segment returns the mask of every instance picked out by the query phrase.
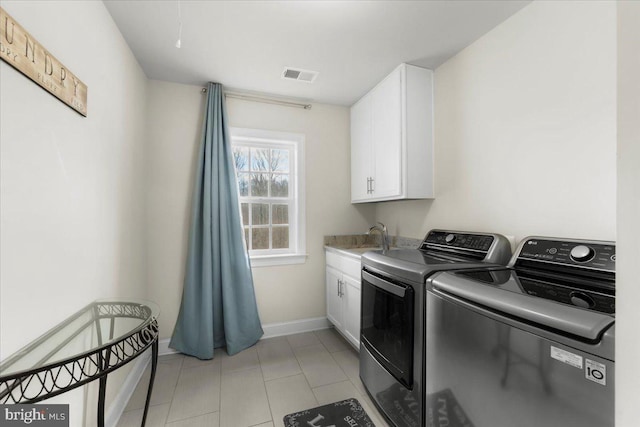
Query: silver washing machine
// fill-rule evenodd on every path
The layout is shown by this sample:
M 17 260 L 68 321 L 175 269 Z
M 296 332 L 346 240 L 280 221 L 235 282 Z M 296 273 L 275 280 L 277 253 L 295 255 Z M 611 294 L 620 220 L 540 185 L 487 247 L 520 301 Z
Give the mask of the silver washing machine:
M 367 252 L 362 258 L 361 340 L 360 355 L 360 376 L 374 403 L 392 424 L 399 427 L 418 427 L 423 425 L 424 415 L 424 356 L 425 288 L 427 278 L 439 271 L 474 269 L 483 266 L 506 265 L 511 255 L 510 244 L 504 236 L 494 234 L 440 230 L 430 230 L 418 249 L 398 249 L 385 252 L 381 251 Z
M 578 427 L 614 427 L 615 352 L 615 244 L 611 242 L 531 237 L 522 241 L 508 268 L 471 270 L 437 274 L 429 279 L 430 286 L 427 293 L 426 384 L 426 425 L 432 427 L 534 427 L 547 426 Z

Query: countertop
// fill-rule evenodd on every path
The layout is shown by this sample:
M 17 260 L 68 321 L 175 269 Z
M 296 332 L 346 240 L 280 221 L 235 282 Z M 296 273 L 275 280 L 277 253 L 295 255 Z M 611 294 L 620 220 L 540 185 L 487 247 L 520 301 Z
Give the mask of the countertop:
M 350 247 L 352 248 L 338 247 L 329 245 L 325 245 L 325 250 L 353 258 L 360 261 L 362 254 L 366 252 L 375 250 L 379 250 L 382 248 L 378 246 L 370 247 Z
M 336 235 L 324 237 L 325 250 L 353 258 L 360 261 L 362 254 L 369 251 L 381 250 L 379 236 L 363 234 L 355 234 L 353 235 Z M 396 236 L 389 236 L 391 249 L 396 248 L 409 248 L 414 249 L 418 247 L 422 241 L 418 239 Z

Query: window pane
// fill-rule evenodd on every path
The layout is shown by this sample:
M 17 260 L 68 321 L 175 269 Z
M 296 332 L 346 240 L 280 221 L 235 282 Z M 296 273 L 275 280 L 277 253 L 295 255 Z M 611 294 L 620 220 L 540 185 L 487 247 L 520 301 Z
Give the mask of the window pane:
M 251 171 L 268 171 L 269 159 L 268 160 L 269 154 L 269 149 L 257 148 L 251 148 Z
M 243 225 L 248 225 L 249 223 L 249 210 L 248 212 L 249 207 L 248 203 L 241 203 L 241 209 L 242 221 Z
M 233 150 L 236 171 L 248 171 L 249 167 L 249 152 L 248 148 L 240 147 L 235 147 Z
M 238 173 L 238 181 L 239 193 L 241 197 L 245 197 L 248 196 L 249 186 L 249 174 L 245 173 Z
M 285 172 L 289 171 L 289 150 L 279 149 L 271 149 L 271 161 L 270 163 L 272 171 L 278 171 Z
M 251 197 L 268 197 L 268 174 L 251 174 Z
M 269 228 L 252 228 L 252 247 L 254 250 L 259 249 L 269 249 Z
M 289 248 L 289 227 L 283 227 L 277 226 L 279 227 L 273 227 L 273 249 Z
M 269 225 L 269 205 L 267 204 L 254 203 L 252 206 L 252 225 Z
M 272 224 L 288 224 L 288 205 L 284 204 L 272 204 Z
M 304 226 L 304 220 L 300 225 L 297 216 L 299 207 L 297 197 L 297 170 L 304 165 L 297 165 L 297 149 L 294 142 L 286 139 L 280 140 L 275 134 L 265 133 L 265 138 L 254 132 L 247 135 L 232 135 L 232 153 L 237 179 L 242 221 L 243 235 L 248 249 L 255 256 L 287 254 L 301 248 L 297 248 L 298 226 Z
M 271 197 L 289 197 L 289 176 L 285 174 L 286 175 L 272 175 L 271 188 Z

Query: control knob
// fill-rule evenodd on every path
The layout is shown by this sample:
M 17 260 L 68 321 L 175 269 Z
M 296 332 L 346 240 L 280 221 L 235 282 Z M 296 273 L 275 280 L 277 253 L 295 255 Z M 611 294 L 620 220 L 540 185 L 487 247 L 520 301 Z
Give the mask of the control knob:
M 570 295 L 570 299 L 572 304 L 579 307 L 588 309 L 595 306 L 595 301 L 588 295 L 582 292 L 572 292 Z
M 456 236 L 453 234 L 448 234 L 445 238 L 445 242 L 448 243 L 452 243 L 454 240 L 455 242 Z
M 595 256 L 595 251 L 591 248 L 585 245 L 578 245 L 571 250 L 570 255 L 573 260 L 577 262 L 585 262 L 590 260 Z

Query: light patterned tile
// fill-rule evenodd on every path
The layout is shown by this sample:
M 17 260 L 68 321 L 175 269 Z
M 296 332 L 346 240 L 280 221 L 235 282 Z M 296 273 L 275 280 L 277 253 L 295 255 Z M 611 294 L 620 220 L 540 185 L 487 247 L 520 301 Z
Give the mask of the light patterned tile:
M 352 348 L 348 342 L 334 329 L 336 328 L 331 328 L 318 331 L 314 331 L 316 335 L 321 342 L 329 352 L 344 351 Z
M 163 427 L 165 424 L 167 415 L 169 410 L 170 404 L 162 404 L 164 405 L 150 406 L 147 416 L 146 425 L 148 427 Z M 143 414 L 143 409 L 134 410 L 123 412 L 123 413 L 116 427 L 138 427 L 141 425 Z
M 282 425 L 284 416 L 289 414 L 318 406 L 317 401 L 303 374 L 282 378 L 266 382 L 267 392 L 274 422 L 277 425 Z
M 188 356 L 184 355 L 182 369 L 186 369 L 194 367 L 198 367 L 207 365 L 220 364 L 221 362 L 222 356 L 220 356 L 220 351 L 224 352 L 224 350 L 215 349 L 214 356 L 212 359 L 205 360 L 199 359 L 196 357 Z
M 259 340 L 256 346 L 258 349 L 262 346 L 271 346 L 279 344 L 291 347 L 290 346 L 286 336 L 278 336 L 280 337 L 276 337 Z
M 187 356 L 180 353 L 171 353 L 163 355 L 162 355 L 158 357 L 159 362 L 165 362 L 171 360 L 179 359 L 184 357 Z
M 360 394 L 365 395 L 367 394 L 365 385 L 364 384 L 361 380 L 360 378 L 355 379 L 351 379 L 350 377 L 350 380 L 354 385 L 359 392 Z
M 220 427 L 241 427 L 252 426 L 270 421 L 272 419 L 262 374 L 260 368 L 246 369 L 227 372 L 223 372 L 222 377 L 221 406 L 220 404 Z
M 211 413 L 195 417 L 166 424 L 166 427 L 219 427 L 219 412 Z
M 355 351 L 351 349 L 346 350 L 332 353 L 330 354 L 347 375 L 351 379 L 359 379 L 359 355 Z
M 351 398 L 355 398 L 360 400 L 360 394 L 353 384 L 348 380 L 341 382 L 318 387 L 313 388 L 313 392 L 320 406 Z
M 352 349 L 347 349 L 349 350 L 331 353 L 331 355 L 348 377 L 361 394 L 366 394 L 365 388 L 359 376 L 359 354 Z
M 202 366 L 182 369 L 178 382 L 175 393 L 167 419 L 167 422 L 171 422 L 185 419 L 218 411 L 220 400 L 220 368 L 219 364 L 210 364 Z
M 295 347 L 294 352 L 299 362 L 303 372 L 311 387 L 315 387 L 319 386 L 343 381 L 348 379 L 340 367 L 327 351 L 321 343 L 314 345 L 296 348 Z
M 170 403 L 173 396 L 179 375 L 182 363 L 182 357 L 167 360 L 159 358 L 153 388 L 150 404 L 155 405 Z M 151 368 L 151 363 L 149 363 L 125 409 L 127 411 L 143 408 L 146 400 Z
M 292 348 L 302 347 L 311 345 L 320 344 L 319 340 L 313 332 L 309 332 L 303 333 L 298 334 L 290 335 L 286 337 L 290 344 Z
M 263 344 L 257 347 L 258 356 L 265 381 L 290 376 L 302 373 L 298 362 L 287 340 L 285 339 Z
M 226 372 L 242 370 L 259 368 L 260 364 L 257 353 L 256 346 L 253 346 L 231 356 L 227 354 L 225 349 L 217 349 L 220 359 L 222 372 Z
M 384 427 L 388 426 L 383 417 L 376 409 L 359 378 L 359 354 L 333 329 L 312 332 L 262 340 L 254 346 L 234 356 L 228 356 L 224 349 L 217 349 L 213 360 L 203 360 L 180 354 L 173 354 L 160 357 L 152 401 L 147 422 L 148 426 L 185 427 L 211 426 L 216 427 L 268 427 L 281 426 L 283 417 L 288 414 L 352 397 L 358 399 L 376 425 Z M 148 366 L 119 422 L 118 427 L 140 426 L 150 370 Z

